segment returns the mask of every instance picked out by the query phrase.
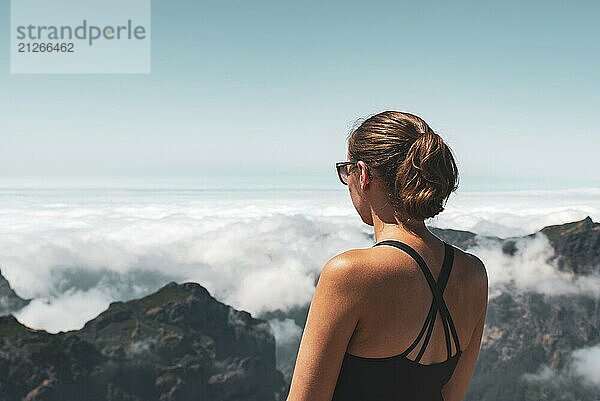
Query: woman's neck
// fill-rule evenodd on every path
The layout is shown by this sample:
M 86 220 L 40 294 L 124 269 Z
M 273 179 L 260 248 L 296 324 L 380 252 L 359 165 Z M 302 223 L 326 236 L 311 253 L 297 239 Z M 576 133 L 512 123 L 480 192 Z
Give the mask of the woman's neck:
M 423 220 L 404 223 L 397 222 L 389 223 L 384 222 L 378 219 L 374 219 L 374 231 L 375 241 L 378 242 L 385 239 L 400 239 L 413 238 L 419 240 L 426 241 L 434 236 L 425 225 Z

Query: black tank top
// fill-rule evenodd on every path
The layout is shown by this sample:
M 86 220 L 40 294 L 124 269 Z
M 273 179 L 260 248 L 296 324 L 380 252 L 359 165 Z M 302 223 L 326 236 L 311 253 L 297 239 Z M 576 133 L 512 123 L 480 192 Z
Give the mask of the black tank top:
M 452 268 L 454 253 L 454 247 L 444 241 L 445 251 L 443 265 L 437 283 L 423 258 L 410 246 L 402 242 L 394 240 L 384 240 L 372 246 L 390 245 L 403 250 L 416 260 L 426 278 L 433 295 L 431 307 L 419 334 L 412 344 L 401 354 L 387 357 L 373 358 L 356 356 L 346 352 L 340 370 L 332 401 L 443 401 L 442 388 L 451 378 L 461 354 L 459 339 L 452 319 L 443 298 L 443 293 Z M 442 362 L 430 364 L 419 364 L 431 337 L 438 311 L 442 319 L 447 349 L 447 359 Z M 426 330 L 427 333 L 415 361 L 406 357 L 419 343 Z M 457 352 L 452 356 L 449 330 L 451 332 Z

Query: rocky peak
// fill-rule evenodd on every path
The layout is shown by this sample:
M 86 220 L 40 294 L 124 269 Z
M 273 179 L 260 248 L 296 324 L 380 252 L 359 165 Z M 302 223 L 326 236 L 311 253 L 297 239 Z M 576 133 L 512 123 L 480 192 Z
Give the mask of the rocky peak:
M 87 323 L 82 329 L 54 334 L 30 329 L 20 323 L 11 315 L 0 317 L 0 338 L 11 340 L 0 342 L 0 353 L 6 356 L 0 359 L 0 371 L 7 372 L 0 386 L 0 399 L 24 399 L 28 401 L 75 400 L 181 401 L 194 399 L 263 401 L 267 400 L 280 401 L 285 394 L 286 386 L 283 376 L 275 367 L 275 340 L 266 321 L 253 318 L 248 312 L 240 311 L 218 301 L 203 287 L 196 283 L 179 284 L 171 282 L 152 294 L 142 298 L 124 302 L 113 302 L 106 311 Z
M 582 220 L 559 225 L 553 225 L 545 227 L 540 231 L 546 235 L 551 243 L 555 251 L 555 256 L 559 269 L 572 271 L 577 274 L 586 275 L 596 273 L 600 273 L 600 223 L 593 222 L 589 215 Z
M 9 283 L 6 279 L 2 274 L 0 269 L 0 315 L 3 315 L 18 311 L 24 307 L 29 304 L 30 300 L 19 297 L 11 287 Z

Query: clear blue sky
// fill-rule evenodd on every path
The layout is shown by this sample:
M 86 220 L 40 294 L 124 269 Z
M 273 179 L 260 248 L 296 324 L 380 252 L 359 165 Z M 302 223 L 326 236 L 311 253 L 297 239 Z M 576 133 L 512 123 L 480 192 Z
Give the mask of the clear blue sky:
M 390 108 L 419 114 L 450 143 L 458 159 L 463 187 L 477 189 L 600 186 L 597 162 L 600 145 L 600 53 L 599 2 L 530 1 L 474 2 L 342 1 L 323 2 L 241 1 L 204 2 L 196 0 L 152 1 L 152 73 L 148 75 L 11 75 L 9 59 L 9 0 L 0 0 L 0 186 L 132 186 L 199 187 L 210 185 L 338 186 L 332 165 L 345 157 L 345 138 L 352 123 L 358 118 Z

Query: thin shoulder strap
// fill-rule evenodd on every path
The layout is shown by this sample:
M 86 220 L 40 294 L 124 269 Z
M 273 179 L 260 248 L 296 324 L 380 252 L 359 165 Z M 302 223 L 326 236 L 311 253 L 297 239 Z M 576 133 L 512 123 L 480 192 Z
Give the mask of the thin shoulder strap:
M 418 263 L 428 283 L 433 295 L 433 300 L 423 326 L 419 334 L 413 343 L 401 355 L 406 356 L 413 350 L 420 341 L 427 328 L 427 334 L 416 360 L 417 363 L 421 358 L 431 337 L 438 309 L 439 308 L 445 335 L 448 357 L 449 359 L 451 355 L 451 345 L 447 325 L 449 325 L 458 352 L 460 349 L 460 345 L 455 327 L 443 298 L 443 293 L 447 283 L 452 267 L 454 249 L 451 245 L 444 242 L 445 248 L 444 260 L 437 284 L 426 263 L 417 251 L 408 245 L 400 241 L 394 240 L 383 240 L 373 246 L 384 245 L 391 245 L 404 251 L 412 257 Z
M 440 273 L 440 277 L 438 279 L 438 283 L 440 290 L 441 297 L 443 302 L 442 309 L 439 313 L 444 315 L 449 327 L 450 327 L 457 351 L 460 351 L 460 344 L 456 329 L 453 320 L 443 297 L 443 294 L 451 272 L 453 266 L 454 256 L 454 247 L 450 244 L 444 242 L 446 250 L 444 251 L 446 252 L 444 260 L 444 264 Z

